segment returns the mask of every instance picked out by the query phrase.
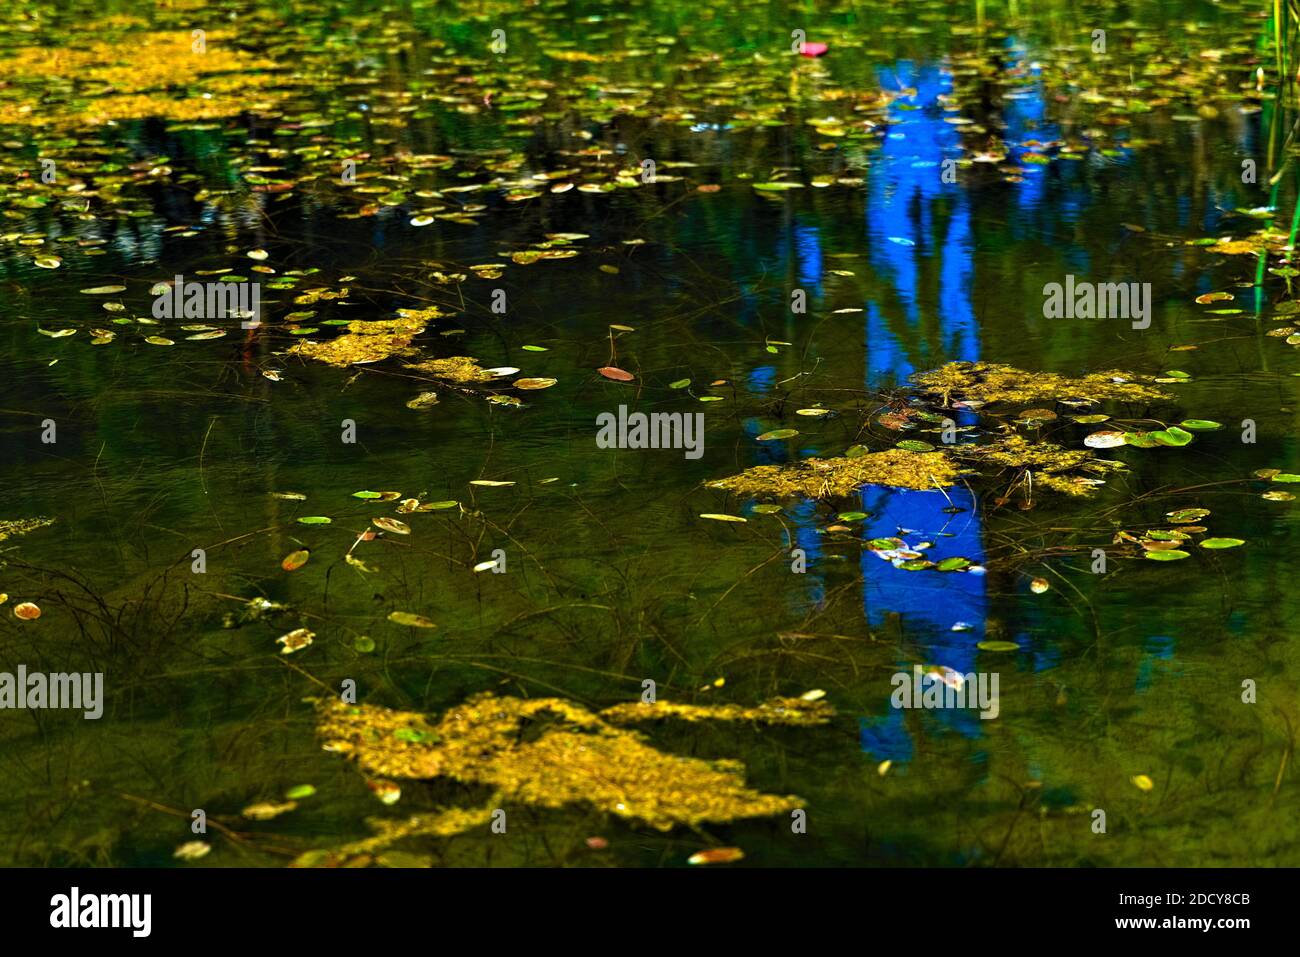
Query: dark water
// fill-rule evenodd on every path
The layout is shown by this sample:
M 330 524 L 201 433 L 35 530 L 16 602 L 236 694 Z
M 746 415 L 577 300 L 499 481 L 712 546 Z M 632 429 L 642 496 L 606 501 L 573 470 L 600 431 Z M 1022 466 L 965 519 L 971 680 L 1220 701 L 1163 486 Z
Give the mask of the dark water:
M 1175 30 L 1158 4 L 989 8 L 983 33 L 971 5 L 858 3 L 814 11 L 763 4 L 658 6 L 645 17 L 594 4 L 552 4 L 524 15 L 503 4 L 452 16 L 427 6 L 315 11 L 290 33 L 247 6 L 239 41 L 277 56 L 316 44 L 306 64 L 335 73 L 290 94 L 280 116 L 246 115 L 187 130 L 155 119 L 68 137 L 171 170 L 85 222 L 65 207 L 22 210 L 2 228 L 24 235 L 103 239 L 102 252 L 41 270 L 15 238 L 0 244 L 4 519 L 50 516 L 55 524 L 5 542 L 0 660 L 8 669 L 104 671 L 107 705 L 99 722 L 44 711 L 0 718 L 4 863 L 168 865 L 196 807 L 244 832 L 195 865 L 281 865 L 291 853 L 364 837 L 366 818 L 480 801 L 472 786 L 408 782 L 396 808 L 379 806 L 355 770 L 319 749 L 305 697 L 353 678 L 363 701 L 438 713 L 479 692 L 567 697 L 596 708 L 638 698 L 648 677 L 666 700 L 744 704 L 823 688 L 838 717 L 815 729 L 668 723 L 649 732 L 657 747 L 687 756 L 739 758 L 753 787 L 805 799 L 807 835 L 777 818 L 659 834 L 584 809 L 519 810 L 508 839 L 481 830 L 419 848 L 443 864 L 676 864 L 709 843 L 743 847 L 750 865 L 1235 865 L 1300 863 L 1290 756 L 1296 719 L 1294 505 L 1263 500 L 1253 469 L 1293 469 L 1297 361 L 1270 319 L 1286 285 L 1271 274 L 1256 288 L 1256 257 L 1217 254 L 1187 241 L 1249 234 L 1263 224 L 1233 211 L 1286 203 L 1294 188 L 1241 183 L 1241 159 L 1265 157 L 1275 121 L 1270 102 L 1169 98 L 1146 113 L 1114 105 L 1209 85 L 1202 50 L 1227 50 L 1225 75 L 1248 93 L 1265 24 L 1244 6 L 1188 5 Z M 1097 369 L 1190 373 L 1160 408 L 1125 407 L 1125 417 L 1222 421 L 1187 448 L 1105 452 L 1131 466 L 1092 497 L 998 502 L 997 484 L 948 493 L 866 487 L 857 503 L 788 502 L 778 517 L 701 484 L 745 468 L 896 441 L 873 423 L 885 391 L 949 360 L 982 360 L 1074 376 Z M 443 387 L 432 410 L 405 407 L 422 385 L 396 361 L 342 370 L 288 356 L 287 312 L 318 309 L 311 321 L 377 319 L 436 302 L 449 313 L 418 340 L 426 357 L 464 355 L 559 381 L 512 409 Z M 276 271 L 319 269 L 299 286 L 350 290 L 344 300 L 304 306 L 271 289 L 263 328 L 195 342 L 174 327 L 111 325 L 116 315 L 149 317 L 152 284 L 203 270 L 247 272 L 254 247 Z M 371 154 L 385 190 L 488 184 L 439 201 L 486 206 L 475 222 L 410 226 L 419 197 L 361 216 L 329 157 L 315 165 L 290 151 L 311 138 Z M 1248 544 L 1170 564 L 1118 558 L 1094 575 L 1090 550 L 1188 507 L 1210 508 L 1209 531 Z M 892 709 L 890 677 L 919 663 L 1000 674 L 1000 715 Z M 1152 325 L 1042 318 L 1043 285 L 1065 278 L 1152 283 Z M 595 417 L 619 407 L 705 414 L 705 453 L 597 449 Z M 988 569 L 984 576 L 907 573 L 859 545 L 904 528 Z M 370 488 L 462 506 L 403 518 L 413 531 L 358 546 L 371 575 L 343 562 L 358 533 L 391 508 L 351 497 Z M 507 203 L 502 194 L 532 174 L 579 169 L 554 181 L 607 181 L 648 157 L 676 181 L 549 195 Z M 5 126 L 5 170 L 32 167 L 56 131 Z M 239 809 L 309 782 L 318 793 L 273 822 L 240 822 Z M 555 233 L 578 233 L 576 258 L 517 265 L 508 256 Z M 246 166 L 328 174 L 285 193 L 253 192 Z M 788 35 L 801 24 L 833 45 L 824 60 L 789 63 Z M 1085 67 L 1093 22 L 1112 24 L 1113 65 Z M 280 617 L 222 627 L 257 595 L 291 607 Z M 411 173 L 381 159 L 399 150 L 453 158 L 450 166 Z M 872 121 L 842 137 L 822 136 L 807 122 L 831 115 Z M 564 49 L 645 51 L 604 64 L 546 56 Z M 274 639 L 299 625 L 316 632 L 312 647 L 284 657 Z M 1239 315 L 1211 315 L 1196 295 L 1233 291 Z M 965 165 L 946 183 L 943 161 L 1004 149 L 1003 162 Z M 497 21 L 514 35 L 507 59 L 481 52 Z M 808 188 L 762 195 L 752 187 L 785 170 Z M 848 509 L 869 513 L 850 537 L 823 531 Z M 434 619 L 435 632 L 388 622 L 395 609 Z M 473 573 L 499 547 L 507 574 Z M 288 574 L 279 562 L 302 546 L 312 560 Z M 468 265 L 503 262 L 501 278 L 475 278 Z M 42 606 L 37 623 L 12 617 L 19 600 Z M 745 525 L 700 520 L 708 511 L 750 515 Z M 605 364 L 635 373 L 632 384 L 599 377 Z M 790 426 L 797 439 L 758 443 L 758 434 Z M 821 420 L 792 414 L 817 403 L 839 413 Z M 92 347 L 90 327 L 116 329 L 113 342 Z M 121 296 L 81 295 L 78 289 L 123 284 Z M 1068 426 L 1054 439 L 1077 449 L 1084 431 Z M 1157 87 L 1123 89 L 1134 66 Z M 792 547 L 805 549 L 807 573 L 790 573 Z M 986 640 L 1015 642 L 1014 653 L 977 649 Z M 807 293 L 807 313 L 790 312 L 793 289 Z M 491 311 L 492 290 L 505 289 L 507 313 Z M 713 49 L 722 63 L 682 69 Z M 1188 81 L 1152 64 L 1185 64 Z

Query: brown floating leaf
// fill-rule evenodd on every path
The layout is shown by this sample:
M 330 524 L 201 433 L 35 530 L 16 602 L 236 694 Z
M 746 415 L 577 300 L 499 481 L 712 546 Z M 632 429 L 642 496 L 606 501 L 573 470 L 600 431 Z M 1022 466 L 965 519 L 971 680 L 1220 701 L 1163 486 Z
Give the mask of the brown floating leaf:
M 634 375 L 616 367 L 609 366 L 598 369 L 599 374 L 609 379 L 617 381 L 631 381 L 635 379 Z
M 25 621 L 36 620 L 41 616 L 42 612 L 37 604 L 30 602 L 24 602 L 15 606 L 13 610 L 14 616 Z
M 688 858 L 688 863 L 694 865 L 724 863 L 729 863 L 741 860 L 746 856 L 741 848 L 734 847 L 722 847 L 697 852 Z
M 385 531 L 391 532 L 395 534 L 406 535 L 410 535 L 410 527 L 402 521 L 388 517 L 374 517 L 371 522 L 377 527 Z
M 435 623 L 427 618 L 413 613 L 401 611 L 393 611 L 388 617 L 390 621 L 400 625 L 432 629 L 438 627 Z
M 296 570 L 306 564 L 309 558 L 310 552 L 308 549 L 299 549 L 287 555 L 282 561 L 281 566 L 283 570 L 288 572 Z
M 290 654 L 312 644 L 315 636 L 308 628 L 298 628 L 278 638 L 277 643 L 282 645 L 282 654 Z

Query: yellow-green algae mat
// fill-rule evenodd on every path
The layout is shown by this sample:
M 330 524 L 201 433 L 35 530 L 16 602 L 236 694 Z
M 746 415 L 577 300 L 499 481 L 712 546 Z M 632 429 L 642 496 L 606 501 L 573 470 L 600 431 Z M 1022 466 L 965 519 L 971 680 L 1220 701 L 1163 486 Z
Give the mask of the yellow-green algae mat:
M 957 484 L 960 476 L 982 468 L 1015 469 L 1032 474 L 1035 485 L 1071 495 L 1086 495 L 1102 482 L 1099 476 L 1125 468 L 1121 462 L 1097 458 L 1089 450 L 1072 450 L 1007 431 L 981 444 L 959 444 L 926 450 L 895 448 L 834 457 L 806 459 L 792 464 L 755 466 L 736 475 L 706 483 L 709 487 L 743 495 L 829 499 L 846 497 L 868 484 L 915 490 L 946 488 Z M 1146 378 L 1117 370 L 1091 373 L 1076 379 L 1052 373 L 1035 373 L 1005 365 L 981 362 L 955 362 L 911 377 L 917 391 L 938 399 L 943 409 L 956 401 L 971 412 L 986 405 L 1054 400 L 1068 402 L 1149 402 L 1169 398 Z
M 334 699 L 316 702 L 319 732 L 327 751 L 348 755 L 366 774 L 378 779 L 446 779 L 493 788 L 493 795 L 482 807 L 449 809 L 396 820 L 371 820 L 376 836 L 329 850 L 310 851 L 296 859 L 295 866 L 358 865 L 406 838 L 447 837 L 488 823 L 495 809 L 510 804 L 553 809 L 580 804 L 661 830 L 782 814 L 803 805 L 801 798 L 761 793 L 744 785 L 744 765 L 731 760 L 705 760 L 668 754 L 651 746 L 643 735 L 619 725 L 672 718 L 687 721 L 746 721 L 770 725 L 807 726 L 826 724 L 835 713 L 826 701 L 778 697 L 755 707 L 633 703 L 618 705 L 596 713 L 559 697 L 528 699 L 484 693 L 446 711 L 439 719 L 372 705 L 350 705 Z M 528 722 L 541 719 L 553 722 L 534 740 L 521 740 L 521 731 Z

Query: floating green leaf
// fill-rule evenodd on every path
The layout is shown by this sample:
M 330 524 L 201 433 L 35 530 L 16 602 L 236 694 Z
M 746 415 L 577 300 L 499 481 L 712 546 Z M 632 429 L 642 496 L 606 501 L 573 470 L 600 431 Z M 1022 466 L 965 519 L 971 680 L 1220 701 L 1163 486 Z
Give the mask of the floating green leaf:
M 1159 550 L 1149 551 L 1145 553 L 1145 558 L 1156 561 L 1171 561 L 1183 559 L 1189 557 L 1189 553 L 1178 549 L 1163 549 Z

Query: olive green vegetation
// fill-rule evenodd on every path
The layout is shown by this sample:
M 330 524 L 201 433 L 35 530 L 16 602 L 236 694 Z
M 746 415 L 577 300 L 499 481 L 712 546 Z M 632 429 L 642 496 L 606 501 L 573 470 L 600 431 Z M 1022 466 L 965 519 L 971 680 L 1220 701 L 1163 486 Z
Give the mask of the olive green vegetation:
M 1294 755 L 1300 661 L 1295 645 L 1297 328 L 1287 213 L 1295 207 L 1294 7 L 1256 3 L 875 2 L 759 3 L 488 2 L 455 9 L 431 0 L 201 3 L 16 3 L 0 24 L 0 395 L 5 503 L 0 513 L 0 670 L 104 672 L 103 718 L 50 710 L 0 711 L 0 864 L 139 866 L 677 866 L 701 859 L 771 865 L 1296 865 L 1300 858 Z M 1152 283 L 1153 322 L 1043 319 L 1043 286 L 1065 278 Z M 999 716 L 892 708 L 892 676 L 918 665 L 948 683 L 970 670 L 1000 674 Z M 703 454 L 597 448 L 595 417 L 619 408 L 704 417 Z M 153 313 L 176 277 L 261 288 L 262 320 Z M 792 53 L 791 30 L 830 47 L 820 59 Z

